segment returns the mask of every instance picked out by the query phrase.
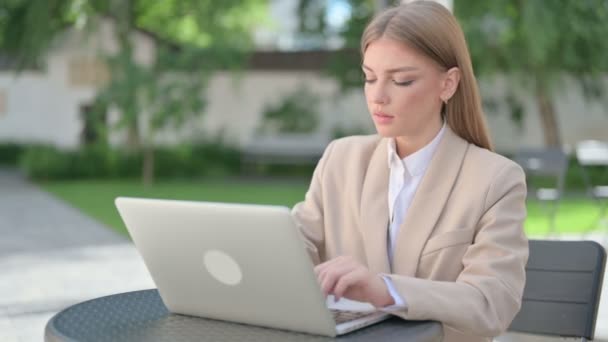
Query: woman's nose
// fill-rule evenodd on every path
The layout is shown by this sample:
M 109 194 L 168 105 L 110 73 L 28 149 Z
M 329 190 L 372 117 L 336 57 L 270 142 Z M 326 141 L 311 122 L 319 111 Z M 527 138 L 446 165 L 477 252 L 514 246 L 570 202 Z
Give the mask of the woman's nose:
M 372 102 L 376 104 L 386 104 L 389 102 L 389 98 L 387 93 L 385 87 L 378 85 L 376 85 L 372 91 L 371 98 Z

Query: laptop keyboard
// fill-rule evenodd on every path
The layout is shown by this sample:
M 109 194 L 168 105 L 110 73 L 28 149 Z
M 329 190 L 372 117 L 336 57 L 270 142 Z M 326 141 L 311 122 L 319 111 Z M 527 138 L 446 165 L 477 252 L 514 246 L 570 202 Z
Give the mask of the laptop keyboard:
M 348 311 L 334 309 L 330 309 L 333 315 L 336 324 L 338 324 L 358 319 L 365 316 L 371 315 L 374 312 Z

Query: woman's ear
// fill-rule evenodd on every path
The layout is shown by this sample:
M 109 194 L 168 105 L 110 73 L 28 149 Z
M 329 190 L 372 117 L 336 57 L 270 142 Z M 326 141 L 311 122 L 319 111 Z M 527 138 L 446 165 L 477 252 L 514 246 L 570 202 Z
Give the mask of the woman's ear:
M 446 72 L 445 77 L 443 81 L 443 88 L 440 96 L 443 102 L 447 102 L 453 96 L 457 89 L 460 79 L 460 71 L 458 67 L 453 67 Z

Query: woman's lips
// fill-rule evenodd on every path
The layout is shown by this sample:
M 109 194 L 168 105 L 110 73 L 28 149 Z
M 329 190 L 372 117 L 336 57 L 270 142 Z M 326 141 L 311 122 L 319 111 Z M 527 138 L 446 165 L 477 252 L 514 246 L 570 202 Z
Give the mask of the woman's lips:
M 379 124 L 387 124 L 391 123 L 394 119 L 394 116 L 385 113 L 379 112 L 374 112 L 373 117 L 375 122 Z

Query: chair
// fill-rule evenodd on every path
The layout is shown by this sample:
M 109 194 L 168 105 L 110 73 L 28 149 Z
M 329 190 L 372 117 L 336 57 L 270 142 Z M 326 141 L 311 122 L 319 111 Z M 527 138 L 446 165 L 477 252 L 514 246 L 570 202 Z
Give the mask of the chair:
M 525 171 L 529 195 L 542 203 L 551 202 L 552 204 L 549 210 L 549 234 L 555 233 L 555 224 L 558 206 L 564 192 L 566 175 L 568 168 L 568 156 L 562 149 L 556 148 L 547 148 L 543 149 L 533 149 L 521 150 L 516 153 L 514 159 Z M 547 184 L 547 178 L 550 178 L 553 186 L 549 187 L 541 186 Z M 536 181 L 545 181 L 540 187 L 535 187 Z
M 606 250 L 599 244 L 592 241 L 564 241 L 530 240 L 530 255 L 526 268 L 526 282 L 521 309 L 510 326 L 508 331 L 556 336 L 581 338 L 582 341 L 593 340 L 606 259 Z
M 608 183 L 605 185 L 598 184 L 598 179 L 594 181 L 589 173 L 589 168 L 602 168 L 605 182 L 608 175 L 608 143 L 595 140 L 586 140 L 577 144 L 576 151 L 576 157 L 581 169 L 581 173 L 587 189 L 587 193 L 596 201 L 599 209 L 599 214 L 597 222 L 603 222 L 608 230 L 608 225 L 605 221 L 606 212 L 608 208 L 608 201 L 602 201 L 601 199 L 608 200 Z

